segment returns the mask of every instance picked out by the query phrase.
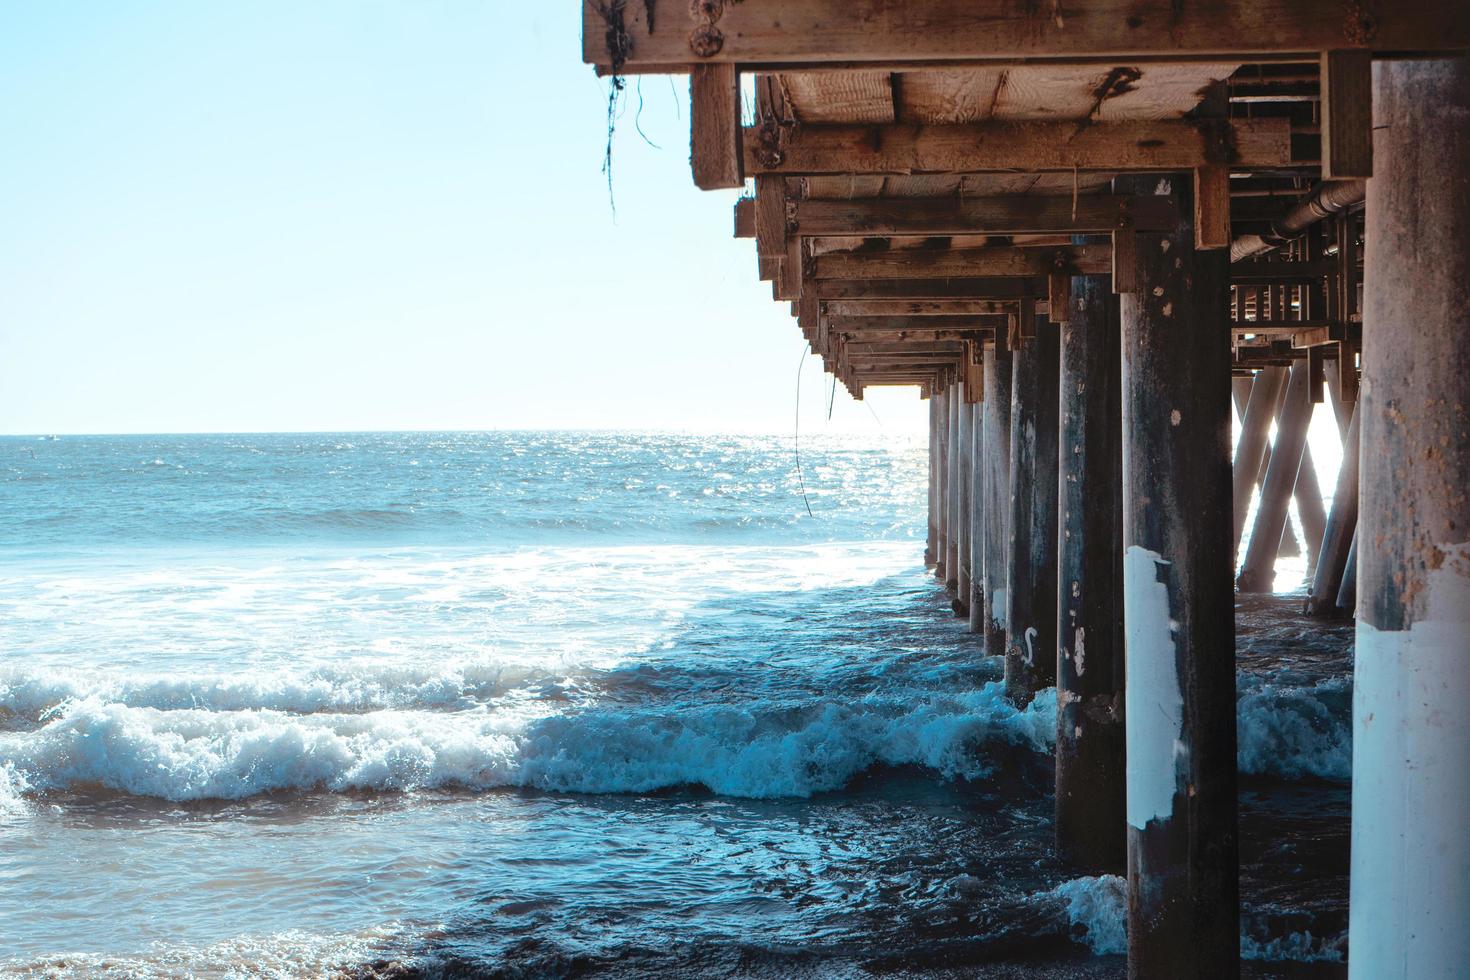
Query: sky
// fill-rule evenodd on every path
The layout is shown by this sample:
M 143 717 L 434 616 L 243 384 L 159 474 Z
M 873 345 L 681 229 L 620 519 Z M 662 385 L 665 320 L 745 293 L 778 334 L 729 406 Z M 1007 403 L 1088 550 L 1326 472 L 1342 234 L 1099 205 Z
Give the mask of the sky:
M 336 0 L 224 2 L 0 2 L 0 422 L 9 434 L 417 429 L 638 428 L 787 432 L 794 428 L 799 374 L 802 432 L 911 433 L 924 427 L 928 412 L 913 388 L 870 392 L 861 405 L 830 385 L 783 304 L 757 278 L 753 241 L 732 239 L 734 192 L 698 192 L 689 176 L 687 78 L 631 80 L 613 144 L 613 210 L 603 169 L 608 85 L 581 62 L 578 0 Z

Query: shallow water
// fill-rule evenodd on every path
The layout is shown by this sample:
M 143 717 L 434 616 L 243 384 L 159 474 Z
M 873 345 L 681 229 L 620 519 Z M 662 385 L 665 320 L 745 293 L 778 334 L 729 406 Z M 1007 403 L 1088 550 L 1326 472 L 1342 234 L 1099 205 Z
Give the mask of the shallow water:
M 1078 876 L 1049 857 L 1052 696 L 1018 713 L 999 696 L 999 674 L 920 566 L 926 460 L 917 441 L 803 443 L 808 518 L 785 439 L 510 433 L 0 440 L 0 969 L 13 973 L 142 975 L 380 973 L 433 970 L 606 975 L 936 973 L 1007 962 L 1034 975 L 1111 975 L 1123 942 L 1121 881 Z M 1244 951 L 1279 966 L 1342 957 L 1346 902 L 1349 631 L 1282 617 L 1283 599 L 1242 607 L 1241 725 Z

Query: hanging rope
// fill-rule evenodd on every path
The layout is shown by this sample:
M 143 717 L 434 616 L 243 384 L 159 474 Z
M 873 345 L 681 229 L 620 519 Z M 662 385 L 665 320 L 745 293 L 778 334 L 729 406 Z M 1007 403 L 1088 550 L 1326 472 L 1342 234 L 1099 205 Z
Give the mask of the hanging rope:
M 806 491 L 801 464 L 799 443 L 800 417 L 800 395 L 802 371 L 807 353 L 810 348 L 810 342 L 802 350 L 798 366 L 796 385 L 796 405 L 794 435 L 795 462 L 801 494 L 809 517 L 814 517 Z

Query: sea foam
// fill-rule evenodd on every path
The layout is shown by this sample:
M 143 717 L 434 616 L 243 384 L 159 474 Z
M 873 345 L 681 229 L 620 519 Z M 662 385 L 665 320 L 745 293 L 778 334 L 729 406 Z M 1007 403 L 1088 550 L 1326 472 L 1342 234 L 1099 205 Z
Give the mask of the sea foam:
M 873 765 L 922 765 L 951 778 L 983 778 L 993 765 L 992 750 L 1011 746 L 1042 752 L 1050 746 L 1055 723 L 1055 696 L 1047 691 L 1023 711 L 1007 702 L 1000 682 L 978 689 L 943 696 L 918 692 L 782 707 L 698 706 L 675 712 L 594 708 L 531 719 L 482 707 L 456 711 L 380 710 L 357 714 L 289 714 L 274 710 L 216 711 L 136 707 L 91 697 L 65 703 L 37 730 L 0 734 L 0 753 L 30 792 L 97 786 L 124 793 L 175 800 L 236 799 L 283 790 L 384 791 L 515 786 L 574 792 L 643 792 L 680 785 L 701 785 L 721 794 L 757 798 L 807 795 L 837 789 Z
M 1241 674 L 1238 683 L 1238 710 L 1237 715 L 1238 767 L 1242 773 L 1289 778 L 1311 777 L 1345 782 L 1351 778 L 1351 715 L 1352 679 L 1338 676 L 1313 683 L 1296 685 L 1251 674 Z

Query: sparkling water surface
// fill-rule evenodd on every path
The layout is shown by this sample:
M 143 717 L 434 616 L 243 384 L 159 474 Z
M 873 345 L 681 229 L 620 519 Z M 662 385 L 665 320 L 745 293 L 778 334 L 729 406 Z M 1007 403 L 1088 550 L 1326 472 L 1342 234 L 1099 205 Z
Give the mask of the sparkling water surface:
M 978 963 L 1046 963 L 1072 976 L 1116 973 L 1123 941 L 1121 880 L 1078 875 L 1049 856 L 1052 694 L 1019 712 L 1000 696 L 999 673 L 922 568 L 927 458 L 920 440 L 804 438 L 800 481 L 790 439 L 646 434 L 460 433 L 0 438 L 0 971 L 25 975 L 129 976 L 382 974 L 449 969 L 526 975 L 851 974 L 979 969 Z M 1283 966 L 1341 959 L 1344 952 L 1350 628 L 1319 628 L 1264 600 L 1242 611 L 1241 740 L 1247 955 Z

